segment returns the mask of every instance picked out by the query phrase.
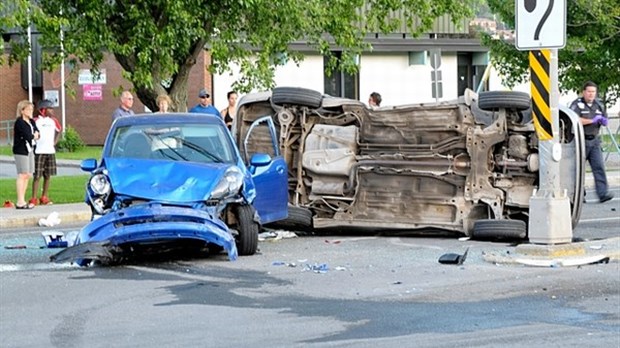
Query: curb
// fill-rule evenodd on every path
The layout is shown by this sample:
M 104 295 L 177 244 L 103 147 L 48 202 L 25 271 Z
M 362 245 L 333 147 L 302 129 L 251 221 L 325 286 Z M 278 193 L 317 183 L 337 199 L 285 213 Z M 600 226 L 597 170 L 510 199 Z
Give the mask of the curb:
M 62 224 L 83 223 L 90 222 L 91 216 L 91 212 L 87 205 L 83 204 L 76 204 L 80 206 L 78 207 L 75 205 L 67 205 L 59 204 L 48 209 L 37 209 L 38 207 L 28 211 L 28 215 L 22 214 L 7 214 L 12 208 L 0 208 L 0 232 L 6 229 L 11 229 L 29 227 L 39 227 L 39 219 L 46 218 L 53 212 L 57 212 Z
M 612 261 L 616 262 L 620 261 L 620 237 L 614 237 L 612 238 L 581 242 L 553 245 L 521 244 L 516 247 L 514 254 L 507 251 L 500 253 L 485 253 L 482 258 L 487 262 L 499 264 L 517 264 L 542 267 L 575 266 L 596 263 L 603 261 Z

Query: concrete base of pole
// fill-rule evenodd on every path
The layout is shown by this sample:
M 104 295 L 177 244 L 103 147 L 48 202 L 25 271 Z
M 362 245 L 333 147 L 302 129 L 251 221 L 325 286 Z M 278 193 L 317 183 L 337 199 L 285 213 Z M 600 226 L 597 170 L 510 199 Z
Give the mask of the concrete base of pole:
M 573 238 L 572 230 L 570 204 L 568 197 L 564 196 L 563 198 L 539 197 L 535 195 L 530 198 L 529 234 L 528 232 L 529 242 L 535 244 L 552 244 L 571 243 Z

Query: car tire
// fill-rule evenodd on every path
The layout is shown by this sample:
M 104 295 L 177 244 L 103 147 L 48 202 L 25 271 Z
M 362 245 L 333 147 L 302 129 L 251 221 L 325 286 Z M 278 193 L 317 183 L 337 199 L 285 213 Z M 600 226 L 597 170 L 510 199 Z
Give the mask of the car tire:
M 322 94 L 314 90 L 297 87 L 277 87 L 272 90 L 271 102 L 276 105 L 300 105 L 312 108 L 318 108 L 321 106 L 322 98 Z
M 312 219 L 313 215 L 311 210 L 306 208 L 289 205 L 288 208 L 288 216 L 286 219 L 282 220 L 269 224 L 270 228 L 271 227 L 279 228 L 294 231 L 300 230 L 302 231 L 306 231 L 312 228 Z
M 519 220 L 504 220 L 485 219 L 481 220 L 477 220 L 474 224 L 472 238 L 474 239 L 524 239 L 527 235 L 526 222 Z
M 513 109 L 519 111 L 525 111 L 531 107 L 531 99 L 528 93 L 512 91 L 489 91 L 487 92 L 481 92 L 478 98 L 478 105 L 480 109 L 490 111 L 502 108 L 509 109 Z
M 236 216 L 238 224 L 237 227 L 239 234 L 236 241 L 237 250 L 239 255 L 251 255 L 255 254 L 258 248 L 258 242 L 259 224 L 254 219 L 255 209 L 249 205 L 241 205 L 236 208 Z

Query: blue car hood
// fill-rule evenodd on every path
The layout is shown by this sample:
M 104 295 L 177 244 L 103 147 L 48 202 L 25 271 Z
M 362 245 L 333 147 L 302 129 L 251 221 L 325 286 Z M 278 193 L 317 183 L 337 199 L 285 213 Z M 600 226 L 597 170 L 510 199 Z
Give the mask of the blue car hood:
M 154 200 L 175 203 L 181 203 L 201 201 L 209 198 L 212 191 L 231 164 L 203 163 L 131 159 L 115 159 L 105 158 L 105 165 L 113 190 L 116 194 L 125 195 L 150 200 Z

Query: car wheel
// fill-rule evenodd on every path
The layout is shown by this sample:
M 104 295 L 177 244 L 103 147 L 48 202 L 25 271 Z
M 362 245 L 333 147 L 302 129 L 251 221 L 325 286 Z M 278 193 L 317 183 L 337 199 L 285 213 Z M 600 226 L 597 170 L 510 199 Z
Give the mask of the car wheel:
M 527 235 L 526 222 L 519 220 L 502 220 L 485 219 L 481 220 L 477 220 L 474 224 L 472 237 L 475 239 L 524 239 Z
M 321 105 L 322 99 L 322 94 L 314 90 L 297 87 L 277 87 L 273 89 L 271 100 L 274 105 L 300 105 L 318 109 Z
M 530 108 L 531 104 L 531 98 L 527 93 L 512 91 L 489 91 L 487 92 L 481 92 L 478 98 L 478 105 L 480 109 L 491 111 L 502 108 L 512 109 L 519 111 L 524 111 Z
M 237 228 L 239 233 L 236 244 L 239 255 L 252 255 L 256 253 L 258 246 L 258 242 L 259 224 L 254 219 L 255 209 L 249 205 L 241 205 L 236 208 L 236 216 L 238 224 Z
M 306 208 L 289 205 L 288 208 L 288 216 L 286 219 L 270 224 L 270 226 L 290 230 L 300 230 L 304 231 L 312 228 L 312 217 L 313 215 L 311 210 Z

